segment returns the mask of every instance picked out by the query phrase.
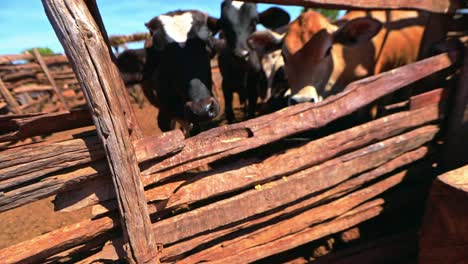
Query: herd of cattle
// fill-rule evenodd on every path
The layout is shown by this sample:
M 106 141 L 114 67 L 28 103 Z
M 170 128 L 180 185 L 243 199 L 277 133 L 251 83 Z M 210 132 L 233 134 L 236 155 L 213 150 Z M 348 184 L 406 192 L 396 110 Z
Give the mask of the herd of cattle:
M 152 37 L 146 41 L 144 49 L 128 50 L 118 55 L 117 64 L 126 84 L 141 83 L 147 99 L 159 108 L 158 124 L 163 132 L 174 128 L 175 121 L 182 122 L 186 130 L 197 128 L 198 124 L 211 120 L 220 114 L 220 106 L 212 92 L 211 60 L 216 54 L 221 74 L 225 105 L 225 116 L 229 123 L 236 121 L 232 106 L 234 92 L 238 93 L 240 101 L 245 105 L 245 117 L 252 118 L 256 112 L 258 97 L 265 103 L 283 101 L 284 105 L 320 101 L 343 90 L 352 81 L 395 68 L 414 61 L 418 58 L 427 15 L 416 11 L 351 11 L 337 21 L 331 21 L 318 12 L 306 11 L 291 23 L 289 14 L 281 8 L 273 7 L 258 14 L 256 4 L 227 0 L 221 3 L 221 17 L 216 18 L 198 10 L 174 11 L 155 17 L 145 24 Z M 263 25 L 267 30 L 256 31 L 257 24 Z

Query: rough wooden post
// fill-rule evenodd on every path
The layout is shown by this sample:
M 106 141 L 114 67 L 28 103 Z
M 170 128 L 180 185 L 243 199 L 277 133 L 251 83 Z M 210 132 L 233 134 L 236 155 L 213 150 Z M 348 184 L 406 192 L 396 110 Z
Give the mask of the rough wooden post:
M 21 114 L 21 109 L 18 103 L 15 98 L 14 98 L 6 87 L 0 77 L 0 92 L 2 96 L 8 104 L 9 110 L 15 114 Z
M 70 60 L 84 93 L 100 138 L 103 144 L 117 194 L 123 232 L 127 242 L 125 248 L 127 260 L 131 263 L 158 263 L 157 249 L 143 191 L 143 186 L 140 180 L 140 172 L 135 153 L 129 134 L 118 93 L 124 88 L 116 89 L 121 82 L 113 81 L 121 78 L 109 54 L 108 48 L 100 31 L 83 0 L 42 0 L 47 15 Z
M 56 93 L 65 110 L 69 110 L 70 108 L 66 100 L 63 95 L 63 90 L 58 86 L 57 85 L 48 68 L 37 48 L 33 48 L 33 54 L 36 60 L 39 64 L 50 84 Z
M 139 126 L 138 122 L 136 118 L 125 86 L 122 78 L 117 78 L 113 80 L 115 83 L 114 87 L 119 95 L 119 99 L 126 119 L 127 125 L 130 131 L 130 136 L 132 140 L 137 140 L 142 138 L 143 134 Z M 102 18 L 99 12 L 96 0 L 84 0 L 92 17 L 100 30 L 100 33 L 105 42 L 107 46 L 110 57 L 115 63 L 116 59 L 114 53 L 113 54 L 109 38 L 106 31 Z M 117 71 L 116 67 L 114 71 Z

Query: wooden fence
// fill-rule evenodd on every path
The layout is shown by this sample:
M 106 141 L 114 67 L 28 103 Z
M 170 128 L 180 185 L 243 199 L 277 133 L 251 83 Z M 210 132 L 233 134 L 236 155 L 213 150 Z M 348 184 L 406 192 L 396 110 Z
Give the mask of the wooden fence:
M 327 238 L 334 238 L 344 244 L 366 236 L 380 255 L 398 264 L 416 252 L 415 242 L 429 184 L 434 178 L 434 164 L 444 168 L 451 168 L 466 162 L 466 155 L 440 164 L 453 150 L 445 147 L 456 139 L 459 154 L 467 151 L 467 143 L 460 140 L 467 128 L 466 109 L 468 88 L 466 58 L 462 61 L 464 50 L 453 48 L 424 60 L 349 84 L 343 92 L 318 104 L 304 103 L 240 123 L 215 128 L 186 139 L 179 130 L 152 137 L 143 137 L 126 96 L 125 88 L 113 62 L 110 43 L 94 0 L 43 0 L 45 10 L 68 56 L 90 110 L 76 110 L 53 113 L 7 115 L 0 117 L 0 126 L 6 128 L 0 135 L 0 142 L 7 142 L 59 131 L 65 131 L 94 124 L 96 132 L 68 136 L 52 142 L 41 142 L 4 148 L 0 153 L 0 213 L 55 194 L 56 213 L 92 207 L 93 218 L 50 232 L 0 250 L 0 263 L 53 263 L 66 260 L 78 263 L 102 262 L 124 258 L 131 263 L 181 262 L 244 263 L 261 260 L 314 241 L 318 242 L 313 257 L 323 255 L 322 249 L 331 243 Z M 386 95 L 429 78 L 425 91 L 391 107 L 394 113 L 372 121 L 329 134 L 312 141 L 299 143 L 289 138 L 300 133 L 313 133 Z M 398 8 L 419 9 L 448 14 L 457 9 L 456 1 L 441 1 L 436 5 L 429 1 L 360 1 L 361 8 Z M 275 1 L 284 4 L 300 4 L 324 7 L 356 7 L 352 1 Z M 365 252 L 366 246 L 355 249 Z M 208 164 L 210 169 L 198 170 Z

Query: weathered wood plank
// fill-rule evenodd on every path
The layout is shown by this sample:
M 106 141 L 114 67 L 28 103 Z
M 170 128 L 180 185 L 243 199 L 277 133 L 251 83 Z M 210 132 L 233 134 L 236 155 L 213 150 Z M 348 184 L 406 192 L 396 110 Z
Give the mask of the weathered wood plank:
M 181 130 L 175 130 L 167 132 L 160 135 L 147 137 L 142 138 L 133 142 L 135 149 L 136 153 L 136 157 L 139 163 L 140 163 L 154 159 L 161 158 L 169 154 L 174 153 L 183 149 L 185 145 L 184 141 L 185 137 Z
M 381 97 L 422 78 L 452 65 L 457 57 L 456 52 L 442 54 L 377 75 L 354 82 L 348 85 L 345 91 L 335 96 L 330 97 L 318 104 L 306 103 L 293 106 L 283 109 L 272 114 L 263 116 L 233 125 L 220 127 L 209 130 L 187 140 L 184 150 L 170 158 L 156 164 L 145 170 L 143 182 L 147 184 L 151 184 L 179 173 L 189 170 L 216 160 L 270 143 L 290 135 L 324 126 L 332 121 L 349 114 Z M 212 139 L 228 138 L 229 133 L 239 132 L 239 136 L 220 142 Z
M 17 87 L 13 89 L 13 92 L 16 93 L 24 93 L 35 92 L 46 91 L 50 91 L 54 89 L 51 86 L 47 85 L 25 85 L 23 86 Z
M 247 191 L 241 194 L 171 218 L 171 221 L 161 221 L 154 224 L 160 243 L 171 243 L 205 231 L 214 229 L 278 207 L 337 184 L 344 181 L 353 175 L 383 164 L 394 158 L 431 140 L 438 130 L 435 126 L 427 126 L 378 143 L 357 151 L 347 154 L 314 167 L 299 172 L 290 176 L 286 180 L 282 179 L 268 185 L 260 191 L 256 190 Z M 174 225 L 178 226 L 175 230 Z
M 72 110 L 72 111 L 42 114 L 16 115 L 0 117 L 0 142 L 10 141 L 22 139 L 29 137 L 47 134 L 50 133 L 62 131 L 93 125 L 92 119 L 88 110 Z
M 137 33 L 129 35 L 113 35 L 109 37 L 110 42 L 111 46 L 117 46 L 130 42 L 134 42 L 143 41 L 149 38 L 150 37 L 149 33 L 145 32 L 146 33 Z
M 14 98 L 10 92 L 6 87 L 1 78 L 0 79 L 0 93 L 4 99 L 7 103 L 10 111 L 15 114 L 21 114 L 22 112 L 18 103 L 15 98 Z
M 253 232 L 222 243 L 181 260 L 180 263 L 196 263 L 201 261 L 216 262 L 227 261 L 224 263 L 247 263 L 278 253 L 282 252 L 321 237 L 313 237 L 311 240 L 299 239 L 289 244 L 283 242 L 287 241 L 292 241 L 294 237 L 299 237 L 311 226 L 318 224 L 315 228 L 326 231 L 330 234 L 343 230 L 328 230 L 319 223 L 331 220 L 336 217 L 342 216 L 337 219 L 344 219 L 348 215 L 353 215 L 352 209 L 382 193 L 390 188 L 395 186 L 403 180 L 406 173 L 401 172 L 377 183 L 332 202 L 326 204 L 306 211 L 302 213 L 273 225 L 258 229 Z M 358 214 L 359 210 L 354 209 L 354 214 Z M 368 207 L 370 208 L 377 206 L 373 204 Z
M 62 88 L 58 86 L 57 85 L 41 55 L 40 54 L 37 48 L 33 48 L 33 55 L 40 66 L 42 70 L 46 76 L 48 80 L 48 81 L 54 90 L 62 105 L 65 110 L 69 110 L 70 108 L 66 99 L 64 98 Z
M 416 150 L 409 152 L 390 161 L 379 167 L 350 180 L 346 181 L 327 191 L 317 196 L 313 196 L 285 208 L 283 210 L 241 223 L 235 226 L 222 229 L 212 232 L 200 235 L 176 244 L 164 249 L 163 254 L 165 261 L 172 261 L 176 259 L 180 259 L 180 256 L 186 252 L 196 247 L 214 239 L 239 230 L 245 228 L 261 223 L 266 222 L 276 217 L 283 216 L 285 217 L 289 214 L 295 214 L 297 210 L 309 207 L 320 201 L 327 199 L 332 199 L 346 195 L 351 191 L 355 190 L 383 175 L 422 158 L 427 154 L 427 148 L 423 147 Z M 94 260 L 101 258 L 109 258 L 115 260 L 119 257 L 113 248 L 113 245 L 109 244 L 104 247 L 104 252 L 88 259 L 85 263 L 89 263 Z M 169 218 L 160 222 L 172 222 L 170 229 L 176 232 L 180 227 Z M 88 226 L 89 231 L 100 232 L 99 226 Z M 113 240 L 115 246 L 118 247 L 123 244 L 119 238 Z M 113 220 L 108 217 L 104 217 L 110 226 Z M 152 225 L 156 228 L 152 231 L 158 232 L 159 228 L 156 223 Z M 201 221 L 210 221 L 211 216 L 208 216 Z M 70 245 L 71 248 L 77 244 Z M 114 222 L 115 226 L 119 222 Z M 54 235 L 49 239 L 53 239 Z
M 345 9 L 349 10 L 354 9 L 413 9 L 439 13 L 453 13 L 456 9 L 464 7 L 460 1 L 454 0 L 440 0 L 436 1 L 428 0 L 395 0 L 391 1 L 387 0 L 241 0 L 246 2 L 267 3 L 286 5 L 294 5 L 317 8 L 341 9 Z
M 160 204 L 150 204 L 150 211 L 157 211 L 161 209 L 165 209 L 182 204 L 195 202 L 225 193 L 237 190 L 270 180 L 285 176 L 327 160 L 335 156 L 380 140 L 391 137 L 405 131 L 439 119 L 444 111 L 439 105 L 435 104 L 425 108 L 395 114 L 331 135 L 278 155 L 273 156 L 262 161 L 247 161 L 240 164 L 222 166 L 218 169 L 192 176 L 188 182 L 182 179 L 145 191 L 146 201 L 161 201 Z M 85 184 L 75 190 L 59 194 L 56 198 L 56 210 L 71 211 L 78 209 L 114 198 L 114 193 L 110 191 L 102 192 L 102 187 L 107 185 L 107 189 L 111 189 L 111 184 L 108 178 L 103 178 Z M 97 194 L 90 196 L 82 195 L 89 192 Z M 95 212 L 104 213 L 103 207 Z
M 138 126 L 130 119 L 131 114 L 125 109 L 116 91 L 125 91 L 124 86 L 117 69 L 110 56 L 109 51 L 98 26 L 91 15 L 85 2 L 81 0 L 43 0 L 43 4 L 49 19 L 70 60 L 87 100 L 99 137 L 103 144 L 115 187 L 119 205 L 121 225 L 123 230 L 124 237 L 127 242 L 125 248 L 127 260 L 131 263 L 159 263 L 157 249 L 148 213 L 143 191 L 143 186 L 140 180 L 140 173 L 130 135 L 137 130 L 128 131 Z M 126 124 L 130 120 L 130 125 Z
M 104 157 L 103 147 L 97 137 L 91 136 L 85 138 L 68 140 L 45 144 L 39 143 L 10 149 L 0 152 L 0 176 L 4 181 L 0 180 L 0 189 L 8 187 L 12 189 L 0 196 L 0 212 L 19 206 L 31 201 L 67 190 L 67 194 L 73 197 L 73 191 L 68 190 L 82 186 L 81 182 L 89 182 L 98 175 L 103 176 L 94 181 L 101 182 L 103 178 L 105 184 L 98 184 L 102 188 L 110 191 L 98 192 L 92 188 L 82 190 L 89 199 L 101 200 L 93 196 L 106 196 L 106 192 L 109 192 L 115 197 L 108 167 L 99 162 L 88 164 L 89 161 L 98 160 Z M 134 143 L 137 159 L 139 163 L 163 157 L 180 150 L 183 146 L 183 133 L 179 130 L 174 130 L 159 136 L 142 138 Z M 17 188 L 11 188 L 26 181 L 39 180 L 41 181 Z M 56 207 L 60 209 L 62 201 L 59 197 Z M 80 163 L 85 165 L 76 168 Z M 4 180 L 11 177 L 9 181 Z
M 38 263 L 43 259 L 47 257 L 58 253 L 70 247 L 70 245 L 76 245 L 98 236 L 110 230 L 115 227 L 111 218 L 102 218 L 97 220 L 87 220 L 48 233 L 34 238 L 4 249 L 0 249 L 0 258 L 3 263 Z
M 418 149 L 404 154 L 377 168 L 363 174 L 355 178 L 346 181 L 318 195 L 306 199 L 302 201 L 289 206 L 281 211 L 247 221 L 233 227 L 224 228 L 207 234 L 200 235 L 169 247 L 164 250 L 164 256 L 162 260 L 170 261 L 183 258 L 183 254 L 191 250 L 217 238 L 225 235 L 257 224 L 264 223 L 276 217 L 282 216 L 285 217 L 290 214 L 302 209 L 326 200 L 331 200 L 347 194 L 351 191 L 355 190 L 376 179 L 401 167 L 412 163 L 423 158 L 427 155 L 427 147 L 422 147 Z
M 113 76 L 118 76 L 118 78 L 114 78 L 110 80 L 111 85 L 118 95 L 118 99 L 120 102 L 125 118 L 129 132 L 131 140 L 136 140 L 142 138 L 143 134 L 136 117 L 132 106 L 124 83 L 121 77 L 120 78 L 120 73 L 117 67 L 110 67 Z M 116 59 L 115 55 L 112 50 L 107 32 L 105 27 L 97 5 L 96 0 L 84 0 L 85 3 L 98 29 L 97 34 L 99 34 L 102 38 L 107 48 L 107 52 L 111 60 L 111 61 L 115 63 Z
M 14 186 L 19 185 L 34 179 L 39 179 L 52 172 L 58 171 L 66 168 L 96 161 L 105 157 L 104 150 L 97 137 L 83 138 L 54 143 L 47 145 L 42 144 L 9 149 L 0 153 L 0 191 L 4 191 Z
M 0 64 L 10 64 L 16 61 L 23 60 L 33 60 L 34 56 L 30 53 L 26 53 L 24 54 L 4 55 L 0 55 Z M 67 57 L 61 54 L 57 54 L 57 55 L 46 56 L 45 55 L 44 60 L 47 64 L 62 63 L 67 63 L 68 61 Z
M 53 174 L 42 180 L 36 183 L 13 189 L 13 190 L 4 192 L 0 197 L 0 212 L 6 211 L 55 194 L 61 191 L 65 191 L 80 183 L 82 181 L 89 181 L 95 178 L 110 178 L 108 166 L 106 160 L 102 160 L 84 166 L 76 168 L 70 171 L 60 172 Z

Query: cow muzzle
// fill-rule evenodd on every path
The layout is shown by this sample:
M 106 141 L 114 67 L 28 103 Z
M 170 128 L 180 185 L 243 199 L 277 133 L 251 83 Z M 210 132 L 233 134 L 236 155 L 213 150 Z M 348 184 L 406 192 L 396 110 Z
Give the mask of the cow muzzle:
M 215 118 L 219 113 L 220 108 L 217 100 L 213 97 L 209 97 L 198 101 L 188 101 L 185 105 L 185 116 L 188 121 L 195 122 L 202 122 L 211 120 Z
M 322 101 L 323 100 L 322 96 L 319 95 L 316 88 L 312 86 L 306 86 L 297 93 L 290 96 L 288 102 L 289 105 L 293 105 L 301 103 L 310 102 L 312 102 L 317 103 Z
M 248 60 L 250 52 L 248 51 L 250 50 L 244 49 L 239 49 L 235 48 L 233 52 L 236 57 L 244 60 Z

